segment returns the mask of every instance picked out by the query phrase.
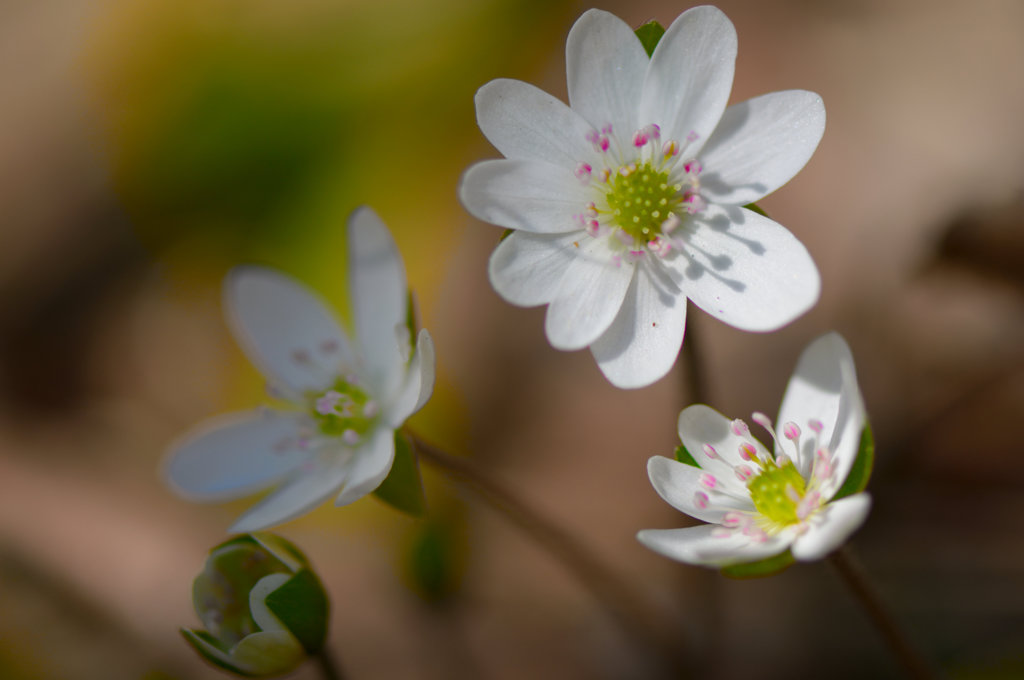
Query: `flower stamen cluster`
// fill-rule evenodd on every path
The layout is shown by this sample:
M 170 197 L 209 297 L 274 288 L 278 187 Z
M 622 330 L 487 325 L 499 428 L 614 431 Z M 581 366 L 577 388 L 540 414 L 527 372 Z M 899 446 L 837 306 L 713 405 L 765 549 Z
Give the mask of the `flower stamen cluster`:
M 338 378 L 332 388 L 313 399 L 312 417 L 317 424 L 319 432 L 323 435 L 341 437 L 342 441 L 349 445 L 356 445 L 372 429 L 380 412 L 379 404 L 364 390 L 358 377 L 352 373 Z
M 832 479 L 835 468 L 831 453 L 813 438 L 806 443 L 815 452 L 814 461 L 808 480 L 804 478 L 792 461 L 799 456 L 802 430 L 795 422 L 786 422 L 783 427 L 784 437 L 794 449 L 791 456 L 785 453 L 786 446 L 777 434 L 770 419 L 762 413 L 754 412 L 751 419 L 766 429 L 775 441 L 779 454 L 774 457 L 752 436 L 746 423 L 739 418 L 731 422 L 732 433 L 743 440 L 736 450 L 743 463 L 731 466 L 710 443 L 701 448 L 706 457 L 722 462 L 731 467 L 737 479 L 745 484 L 755 512 L 732 511 L 725 514 L 721 529 L 715 532 L 716 536 L 725 538 L 737 531 L 757 541 L 762 541 L 790 526 L 806 522 L 823 504 L 822 487 Z M 706 472 L 699 481 L 705 490 L 695 492 L 694 505 L 706 509 L 711 501 L 708 493 L 722 493 L 717 479 Z M 823 430 L 820 421 L 812 419 L 807 422 L 809 429 L 817 435 Z
M 700 162 L 693 158 L 687 158 L 683 152 L 699 136 L 692 131 L 682 145 L 674 139 L 662 141 L 660 126 L 652 123 L 635 131 L 629 145 L 617 139 L 611 123 L 590 131 L 585 138 L 599 154 L 603 167 L 596 169 L 589 163 L 581 162 L 576 166 L 575 175 L 589 190 L 591 199 L 574 219 L 594 238 L 612 236 L 615 249 L 626 249 L 635 258 L 649 252 L 662 257 L 668 256 L 677 240 L 669 236 L 681 224 L 680 213 L 692 215 L 702 211 L 708 205 L 700 195 L 699 176 L 702 170 Z

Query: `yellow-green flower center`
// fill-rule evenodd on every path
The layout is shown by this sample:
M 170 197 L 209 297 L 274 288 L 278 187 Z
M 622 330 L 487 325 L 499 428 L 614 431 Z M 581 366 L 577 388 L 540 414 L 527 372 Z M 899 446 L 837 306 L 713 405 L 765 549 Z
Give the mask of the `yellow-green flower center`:
M 670 183 L 668 172 L 656 169 L 648 162 L 623 166 L 609 177 L 609 187 L 606 199 L 615 224 L 642 244 L 662 234 L 662 225 L 682 202 L 681 185 Z
M 792 524 L 800 521 L 798 514 L 798 506 L 806 491 L 805 481 L 792 463 L 788 461 L 779 466 L 773 461 L 761 462 L 761 471 L 746 484 L 755 508 L 764 516 L 774 522 L 784 525 Z
M 347 443 L 354 444 L 373 427 L 379 413 L 379 406 L 355 379 L 347 379 L 339 377 L 332 387 L 314 400 L 313 416 L 321 434 L 333 437 L 342 437 Z

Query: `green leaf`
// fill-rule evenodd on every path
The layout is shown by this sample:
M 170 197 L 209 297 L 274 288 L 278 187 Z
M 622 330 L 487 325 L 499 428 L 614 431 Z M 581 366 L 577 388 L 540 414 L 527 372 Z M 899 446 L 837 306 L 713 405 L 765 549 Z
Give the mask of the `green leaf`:
M 323 647 L 326 634 L 329 603 L 320 581 L 310 569 L 302 569 L 280 587 L 267 595 L 265 602 L 267 607 L 299 641 L 308 653 L 315 654 Z
M 743 207 L 754 212 L 759 214 L 765 217 L 769 217 L 767 213 L 760 206 L 755 203 L 751 203 L 744 206 Z
M 414 516 L 421 516 L 425 514 L 426 504 L 418 461 L 407 436 L 399 431 L 395 431 L 395 458 L 388 476 L 374 492 L 375 496 L 399 510 Z
M 208 662 L 217 667 L 228 672 L 245 677 L 255 677 L 253 673 L 244 670 L 235 665 L 227 652 L 221 649 L 220 644 L 212 635 L 205 631 L 179 629 L 182 635 L 198 654 Z
M 665 32 L 665 28 L 655 20 L 651 20 L 637 28 L 635 31 L 649 58 L 652 55 L 658 43 Z
M 695 467 L 699 468 L 701 467 L 687 449 L 682 445 L 678 445 L 675 450 L 675 458 L 678 462 Z
M 863 491 L 867 485 L 873 469 L 875 444 L 870 424 L 866 422 L 860 441 L 857 456 L 844 483 L 833 497 L 832 501 Z
M 435 518 L 424 522 L 418 529 L 409 547 L 407 567 L 409 580 L 414 590 L 428 603 L 438 605 L 448 602 L 459 587 L 460 577 L 460 568 L 455 526 L 451 519 Z
M 503 242 L 506 238 L 513 234 L 516 230 L 508 228 L 503 231 L 501 236 L 499 239 L 499 243 Z
M 734 565 L 722 568 L 721 572 L 724 576 L 735 579 L 745 579 L 765 577 L 778 573 L 792 565 L 795 561 L 789 549 L 777 555 L 754 562 Z

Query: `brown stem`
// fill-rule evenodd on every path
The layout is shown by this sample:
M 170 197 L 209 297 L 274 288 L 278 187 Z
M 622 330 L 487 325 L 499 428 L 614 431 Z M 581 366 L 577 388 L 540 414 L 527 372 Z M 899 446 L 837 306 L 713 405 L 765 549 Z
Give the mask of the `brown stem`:
M 576 539 L 574 535 L 560 528 L 532 508 L 511 490 L 469 459 L 448 454 L 414 434 L 409 434 L 420 457 L 475 492 L 485 501 L 515 523 L 569 570 L 605 607 L 626 632 L 639 642 L 657 647 L 673 677 L 689 676 L 690 664 L 678 638 L 678 623 L 668 619 L 647 605 L 643 594 L 624 581 Z
M 919 680 L 929 680 L 936 677 L 929 665 L 913 646 L 899 625 L 885 607 L 879 595 L 867 578 L 864 572 L 847 548 L 844 547 L 833 553 L 828 559 L 860 603 L 909 677 Z
M 327 648 L 325 646 L 320 652 L 315 655 L 315 659 L 324 680 L 345 680 L 345 675 L 341 670 Z
M 684 380 L 684 394 L 686 402 L 691 404 L 698 403 L 709 403 L 709 393 L 706 373 L 702 364 L 701 345 L 696 326 L 693 319 L 688 319 L 681 352 L 683 360 Z

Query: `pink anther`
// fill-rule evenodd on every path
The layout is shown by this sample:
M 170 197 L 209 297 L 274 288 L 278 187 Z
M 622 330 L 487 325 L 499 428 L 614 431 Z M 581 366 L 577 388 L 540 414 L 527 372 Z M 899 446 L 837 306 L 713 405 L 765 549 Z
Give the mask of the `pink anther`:
M 749 465 L 741 464 L 735 468 L 735 473 L 737 477 L 740 481 L 745 482 L 752 478 L 754 475 L 754 471 Z
M 747 442 L 743 442 L 739 448 L 739 454 L 742 459 L 749 461 L 754 460 L 757 456 L 757 452 L 754 446 Z

